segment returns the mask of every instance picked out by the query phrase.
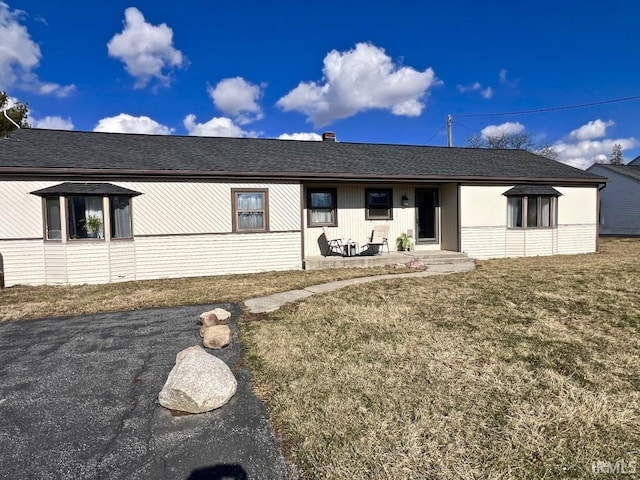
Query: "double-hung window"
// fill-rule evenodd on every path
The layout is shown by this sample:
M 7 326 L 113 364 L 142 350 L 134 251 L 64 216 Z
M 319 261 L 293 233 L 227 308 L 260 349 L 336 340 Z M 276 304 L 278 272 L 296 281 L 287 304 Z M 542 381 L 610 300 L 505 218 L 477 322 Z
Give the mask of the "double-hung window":
M 507 226 L 510 228 L 555 228 L 557 225 L 557 199 L 561 194 L 551 187 L 543 186 L 530 186 L 523 185 L 515 187 L 504 193 L 507 198 Z
M 268 207 L 268 189 L 232 189 L 233 232 L 265 232 L 269 231 Z
M 370 220 L 389 220 L 393 219 L 393 200 L 392 189 L 376 188 L 365 189 L 365 219 Z
M 337 226 L 337 190 L 334 188 L 309 188 L 307 194 L 308 226 Z

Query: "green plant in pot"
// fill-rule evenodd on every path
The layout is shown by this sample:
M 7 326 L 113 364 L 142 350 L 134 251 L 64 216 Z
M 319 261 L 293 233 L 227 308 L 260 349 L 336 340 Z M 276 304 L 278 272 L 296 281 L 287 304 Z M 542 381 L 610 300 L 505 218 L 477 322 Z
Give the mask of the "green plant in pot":
M 86 232 L 88 237 L 95 238 L 97 235 L 102 225 L 102 220 L 98 216 L 90 215 L 84 220 L 83 228 Z
M 396 243 L 398 251 L 406 251 L 410 250 L 412 243 L 412 237 L 406 234 L 407 233 L 402 233 L 397 239 Z

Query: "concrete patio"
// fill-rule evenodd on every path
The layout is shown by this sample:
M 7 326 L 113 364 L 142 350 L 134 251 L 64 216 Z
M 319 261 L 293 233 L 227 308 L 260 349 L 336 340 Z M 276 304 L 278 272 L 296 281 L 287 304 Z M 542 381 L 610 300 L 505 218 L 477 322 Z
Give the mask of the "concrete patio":
M 464 253 L 442 250 L 423 251 L 417 250 L 404 252 L 393 251 L 390 253 L 384 252 L 377 255 L 360 255 L 348 257 L 335 254 L 327 256 L 311 256 L 305 258 L 303 264 L 305 270 L 319 270 L 333 268 L 355 268 L 392 265 L 397 264 L 404 264 L 412 260 L 419 259 L 426 265 L 436 265 L 466 263 L 473 263 L 473 259 L 470 258 Z

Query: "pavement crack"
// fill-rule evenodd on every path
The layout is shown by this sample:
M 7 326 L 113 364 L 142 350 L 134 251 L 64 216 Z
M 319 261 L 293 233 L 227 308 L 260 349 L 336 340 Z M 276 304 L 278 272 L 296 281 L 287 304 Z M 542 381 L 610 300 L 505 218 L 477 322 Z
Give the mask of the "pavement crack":
M 98 478 L 104 478 L 103 475 L 107 475 L 111 472 L 101 472 L 102 465 L 104 461 L 125 430 L 127 420 L 132 416 L 139 404 L 139 397 L 137 394 L 142 387 L 142 377 L 147 370 L 152 356 L 150 352 L 144 356 L 141 366 L 134 374 L 130 382 L 129 394 L 128 397 L 129 399 L 126 403 L 130 404 L 130 407 L 123 411 L 118 421 L 118 425 L 113 436 L 108 442 L 97 460 L 96 468 L 98 473 Z

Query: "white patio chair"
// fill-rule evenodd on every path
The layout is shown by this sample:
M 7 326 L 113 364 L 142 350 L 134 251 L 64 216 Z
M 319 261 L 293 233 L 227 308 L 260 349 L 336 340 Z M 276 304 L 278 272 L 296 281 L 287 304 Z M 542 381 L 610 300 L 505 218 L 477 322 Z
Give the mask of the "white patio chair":
M 362 250 L 370 250 L 372 254 L 383 253 L 383 248 L 386 244 L 388 254 L 390 250 L 388 243 L 389 225 L 376 225 L 373 229 L 371 236 L 367 243 L 362 246 Z

